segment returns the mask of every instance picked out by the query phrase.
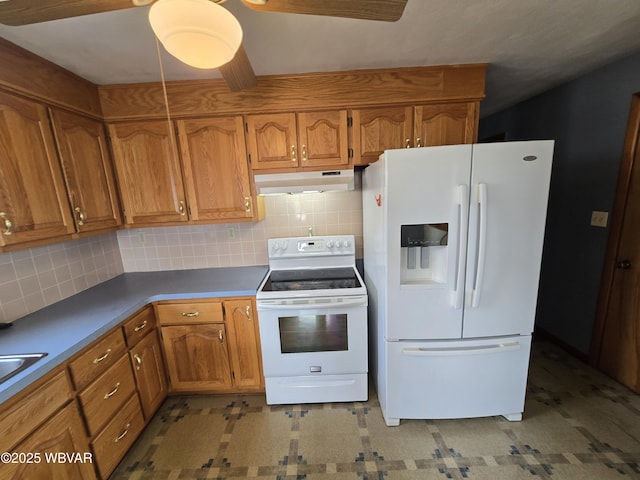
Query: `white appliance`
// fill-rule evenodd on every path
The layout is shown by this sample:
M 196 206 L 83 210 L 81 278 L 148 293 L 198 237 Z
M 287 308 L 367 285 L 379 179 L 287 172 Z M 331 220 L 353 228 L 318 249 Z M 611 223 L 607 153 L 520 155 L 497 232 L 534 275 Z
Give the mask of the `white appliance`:
M 369 297 L 371 368 L 386 425 L 398 425 L 401 419 L 459 418 L 501 415 L 512 421 L 522 419 L 532 333 L 534 322 L 553 150 L 552 140 L 493 144 L 459 145 L 386 151 L 377 162 L 363 171 L 364 255 L 364 275 Z
M 282 238 L 268 240 L 270 270 L 260 286 L 256 296 L 259 322 L 267 404 L 284 404 L 330 402 L 363 401 L 368 398 L 367 291 L 363 280 L 355 266 L 355 240 L 353 235 Z

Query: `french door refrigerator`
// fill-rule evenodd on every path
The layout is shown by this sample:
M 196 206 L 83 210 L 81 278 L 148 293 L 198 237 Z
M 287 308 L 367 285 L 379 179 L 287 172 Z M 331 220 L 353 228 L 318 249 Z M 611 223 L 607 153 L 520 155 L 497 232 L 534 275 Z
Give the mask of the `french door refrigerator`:
M 398 425 L 401 419 L 462 418 L 501 415 L 512 421 L 522 420 L 532 334 L 534 323 L 554 141 L 538 141 L 430 147 L 387 151 L 363 171 L 363 193 L 364 277 L 369 295 L 370 366 L 386 425 Z

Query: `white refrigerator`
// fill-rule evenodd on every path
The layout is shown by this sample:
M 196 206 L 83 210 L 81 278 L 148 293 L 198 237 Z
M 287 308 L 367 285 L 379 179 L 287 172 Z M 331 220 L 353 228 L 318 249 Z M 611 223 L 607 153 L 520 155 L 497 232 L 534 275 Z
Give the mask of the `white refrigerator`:
M 401 419 L 462 418 L 501 415 L 512 421 L 522 420 L 532 334 L 534 324 L 554 141 L 538 141 L 430 147 L 387 151 L 363 171 L 363 193 L 364 277 L 369 296 L 370 367 L 386 425 L 398 425 Z

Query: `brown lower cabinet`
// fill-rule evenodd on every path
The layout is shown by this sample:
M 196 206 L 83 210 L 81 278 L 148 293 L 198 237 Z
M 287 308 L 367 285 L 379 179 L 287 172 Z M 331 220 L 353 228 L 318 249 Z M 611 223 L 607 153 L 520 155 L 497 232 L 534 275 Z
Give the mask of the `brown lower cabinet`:
M 156 305 L 156 309 L 170 382 L 170 391 L 195 393 L 200 392 L 216 393 L 221 392 L 252 392 L 264 390 L 264 379 L 262 370 L 258 324 L 255 312 L 255 299 L 248 297 L 221 299 L 204 299 L 199 301 L 177 302 L 164 302 Z
M 138 389 L 142 410 L 146 421 L 150 420 L 167 396 L 168 386 L 162 355 L 161 348 L 156 331 L 153 330 L 131 349 L 129 353 L 131 360 Z
M 93 459 L 75 403 L 71 402 L 30 435 L 21 443 L 10 451 L 15 457 L 15 463 L 7 463 L 3 461 L 0 467 L 0 477 L 4 479 L 19 480 L 29 479 L 34 480 L 87 480 L 96 478 L 93 463 Z M 59 458 L 60 453 L 63 457 Z
M 250 296 L 233 298 L 200 300 L 189 302 L 169 302 L 157 306 L 148 305 L 84 349 L 69 360 L 10 399 L 0 407 L 0 451 L 12 454 L 16 461 L 0 462 L 0 479 L 23 480 L 83 480 L 108 478 L 165 399 L 168 392 L 256 392 L 264 389 L 255 302 Z M 162 330 L 164 352 L 158 334 L 158 329 Z M 168 368 L 169 379 L 165 370 L 165 360 Z

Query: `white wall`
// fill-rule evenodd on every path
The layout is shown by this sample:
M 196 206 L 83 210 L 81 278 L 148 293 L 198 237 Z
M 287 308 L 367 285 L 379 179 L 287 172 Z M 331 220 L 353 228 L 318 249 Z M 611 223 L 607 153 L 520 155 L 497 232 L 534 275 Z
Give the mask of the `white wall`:
M 312 226 L 314 235 L 351 234 L 356 236 L 357 257 L 362 259 L 362 203 L 360 190 L 346 192 L 330 192 L 319 194 L 271 196 L 265 198 L 266 217 L 262 222 L 212 225 L 146 228 L 121 230 L 113 233 L 41 247 L 0 254 L 0 322 L 10 322 L 125 272 L 186 269 L 212 267 L 258 265 L 268 265 L 266 246 L 267 238 L 308 235 L 308 228 Z M 231 228 L 234 238 L 228 238 Z
M 357 257 L 362 258 L 362 209 L 361 192 L 357 190 L 346 192 L 329 192 L 317 194 L 265 196 L 265 218 L 262 222 L 190 226 L 131 229 L 118 231 L 118 239 L 125 272 L 167 270 L 268 264 L 267 249 L 267 238 L 299 236 L 306 236 L 310 226 L 315 235 L 352 234 L 356 236 Z
M 103 282 L 124 272 L 116 234 L 111 233 L 92 237 L 7 253 L 0 254 L 0 321 L 9 322 Z

